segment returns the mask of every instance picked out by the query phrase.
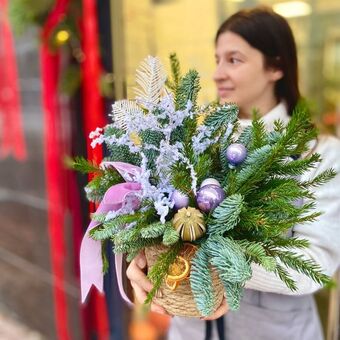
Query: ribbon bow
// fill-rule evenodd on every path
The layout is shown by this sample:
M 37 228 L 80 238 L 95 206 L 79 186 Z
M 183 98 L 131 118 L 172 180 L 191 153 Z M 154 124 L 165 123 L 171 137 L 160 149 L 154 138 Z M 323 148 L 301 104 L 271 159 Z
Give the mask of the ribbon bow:
M 101 242 L 92 239 L 89 235 L 91 230 L 100 224 L 98 221 L 91 221 L 85 234 L 81 244 L 80 255 L 80 272 L 81 294 L 82 303 L 84 302 L 92 285 L 94 285 L 103 294 L 103 278 L 102 267 L 103 267 L 101 251 Z M 139 193 L 141 189 L 140 183 L 134 182 L 135 176 L 141 173 L 141 169 L 138 167 L 127 163 L 119 162 L 102 162 L 101 167 L 114 167 L 127 182 L 118 184 L 111 187 L 107 190 L 95 214 L 104 214 L 110 211 L 116 211 L 122 207 L 128 195 L 133 195 Z M 122 255 L 118 253 L 115 257 L 117 280 L 120 293 L 125 301 L 129 304 L 131 304 L 131 302 L 124 292 L 121 275 L 122 267 Z

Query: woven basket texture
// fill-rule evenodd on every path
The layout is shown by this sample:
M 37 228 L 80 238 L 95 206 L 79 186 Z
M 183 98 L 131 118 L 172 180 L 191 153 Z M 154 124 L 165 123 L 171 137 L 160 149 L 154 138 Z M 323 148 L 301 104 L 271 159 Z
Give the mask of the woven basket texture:
M 195 317 L 200 317 L 202 316 L 198 310 L 191 290 L 189 277 L 178 283 L 178 287 L 174 290 L 172 290 L 163 282 L 159 290 L 153 300 L 155 303 L 163 307 L 169 314 L 174 316 Z M 222 283 L 219 278 L 216 270 L 212 268 L 211 273 L 215 296 L 214 310 L 216 310 L 221 304 L 224 292 L 224 288 Z M 145 252 L 148 268 L 152 267 L 160 254 L 168 250 L 168 248 L 162 245 L 157 245 L 151 247 L 145 248 Z

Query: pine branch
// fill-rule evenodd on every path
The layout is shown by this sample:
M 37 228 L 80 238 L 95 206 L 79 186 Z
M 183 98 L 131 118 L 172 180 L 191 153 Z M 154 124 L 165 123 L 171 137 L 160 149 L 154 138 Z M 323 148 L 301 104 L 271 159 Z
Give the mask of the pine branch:
M 115 219 L 106 220 L 106 215 L 99 215 L 95 214 L 90 218 L 101 223 L 98 227 L 95 228 L 90 231 L 90 236 L 95 240 L 102 240 L 109 239 L 115 236 L 117 232 L 119 232 L 128 224 L 138 221 L 140 217 L 140 213 L 135 213 L 137 214 L 120 215 L 114 218 Z
M 268 256 L 264 247 L 261 243 L 252 241 L 244 240 L 240 240 L 236 241 L 241 247 L 246 255 L 247 256 L 253 261 L 258 264 L 262 266 L 268 271 L 274 271 L 276 267 L 276 263 L 275 258 Z
M 240 219 L 240 214 L 244 206 L 244 199 L 242 195 L 238 194 L 233 195 L 229 196 L 214 210 L 212 214 L 212 218 L 208 222 L 208 233 L 212 235 L 217 234 L 223 235 L 227 231 L 232 229 L 239 223 Z
M 197 308 L 203 316 L 211 315 L 214 311 L 214 294 L 211 274 L 208 255 L 204 248 L 202 247 L 197 250 L 197 251 L 194 257 L 191 262 L 191 266 L 190 281 L 192 291 L 196 304 Z
M 213 160 L 208 152 L 207 152 L 200 155 L 199 156 L 195 165 L 194 168 L 196 172 L 198 183 L 200 183 L 205 179 L 209 177 L 210 173 L 212 173 Z
M 170 57 L 170 65 L 171 69 L 172 81 L 171 82 L 168 78 L 166 84 L 171 90 L 172 90 L 176 97 L 176 94 L 178 90 L 181 79 L 181 77 L 180 64 L 177 56 L 176 53 L 171 53 L 169 59 Z
M 68 157 L 64 158 L 64 162 L 66 166 L 67 167 L 85 174 L 93 173 L 102 174 L 103 170 L 95 163 L 80 156 L 72 158 Z
M 108 169 L 103 171 L 101 175 L 96 176 L 86 185 L 85 190 L 88 200 L 94 202 L 98 202 L 102 200 L 106 192 L 110 187 L 114 185 L 122 182 L 123 180 L 119 173 L 113 169 Z
M 305 259 L 302 255 L 296 254 L 290 251 L 278 251 L 274 251 L 271 253 L 279 258 L 282 263 L 288 267 L 293 269 L 300 273 L 304 274 L 319 284 L 322 285 L 328 284 L 331 280 L 330 277 L 321 272 L 321 267 L 317 263 L 310 259 Z
M 115 244 L 113 249 L 115 254 L 116 253 L 126 253 L 129 257 L 134 255 L 134 254 L 139 252 L 147 247 L 153 246 L 161 243 L 161 238 L 153 238 L 145 239 L 138 237 L 137 237 L 132 241 L 128 241 L 127 239 L 132 236 L 131 235 L 119 235 L 119 238 L 115 236 L 114 242 Z M 125 240 L 124 241 L 124 236 L 125 236 Z
M 204 123 L 207 127 L 212 128 L 215 132 L 215 134 L 218 134 L 218 130 L 222 128 L 224 128 L 230 124 L 234 124 L 237 118 L 239 111 L 238 106 L 235 104 L 224 104 L 223 106 L 217 107 L 215 111 L 214 111 L 205 119 Z
M 108 260 L 106 252 L 107 244 L 108 241 L 102 241 L 101 245 L 101 249 L 102 261 L 103 265 L 102 270 L 103 274 L 106 274 L 108 272 L 109 268 L 109 260 Z
M 309 242 L 308 240 L 292 237 L 287 238 L 281 237 L 274 237 L 276 238 L 271 238 L 265 241 L 266 246 L 271 248 L 273 247 L 282 249 L 283 248 L 287 249 L 298 248 L 308 248 L 309 246 Z
M 262 119 L 258 119 L 258 112 L 254 112 L 254 117 L 252 123 L 252 140 L 249 146 L 249 151 L 253 150 L 258 149 L 266 145 L 267 143 L 267 134 L 265 125 L 263 120 Z
M 322 185 L 326 183 L 332 179 L 337 175 L 336 171 L 333 169 L 331 168 L 324 171 L 313 179 L 309 181 L 307 181 L 301 182 L 301 186 L 308 188 L 309 187 L 316 187 Z
M 241 133 L 238 139 L 237 138 L 237 143 L 243 144 L 247 149 L 249 148 L 249 144 L 250 144 L 253 138 L 253 127 L 251 126 L 247 126 Z
M 167 228 L 172 225 L 171 222 L 167 222 L 164 224 L 160 222 L 155 222 L 143 228 L 140 233 L 141 237 L 146 238 L 154 238 L 162 236 Z
M 303 174 L 309 170 L 316 167 L 315 166 L 321 161 L 320 155 L 316 154 L 312 154 L 309 158 L 294 160 L 288 161 L 290 162 L 279 163 L 275 166 L 273 166 L 272 170 L 272 174 L 282 175 L 287 176 L 299 176 Z
M 185 110 L 189 100 L 192 104 L 192 110 L 196 110 L 196 105 L 198 93 L 200 89 L 199 78 L 198 72 L 195 70 L 189 70 L 187 74 L 181 79 L 175 99 L 175 105 L 177 110 Z
M 243 285 L 239 283 L 233 283 L 225 282 L 224 286 L 226 293 L 226 297 L 229 309 L 233 311 L 235 311 L 239 309 L 243 291 Z
M 297 288 L 296 283 L 291 277 L 288 272 L 285 268 L 278 264 L 276 266 L 275 273 L 280 279 L 280 280 L 284 282 L 288 288 L 292 291 L 297 291 Z
M 251 278 L 251 269 L 240 246 L 236 242 L 231 239 L 215 235 L 208 238 L 205 244 L 205 248 L 208 254 L 210 259 L 210 263 L 216 268 L 219 273 L 219 276 L 222 282 L 237 283 L 244 283 Z
M 268 166 L 270 163 L 273 156 L 273 149 L 269 144 L 255 150 L 249 154 L 245 161 L 244 165 L 237 175 L 236 180 L 236 186 L 235 190 L 240 193 L 246 192 L 250 189 L 254 189 L 256 183 L 263 178 L 264 178 L 268 171 Z
M 166 246 L 171 246 L 176 243 L 179 239 L 179 234 L 174 228 L 171 223 L 171 225 L 167 225 L 167 227 L 164 232 L 163 237 L 163 244 Z
M 183 162 L 177 162 L 172 166 L 171 173 L 171 184 L 180 191 L 184 193 L 190 193 L 191 191 L 191 180 L 192 182 L 190 171 Z

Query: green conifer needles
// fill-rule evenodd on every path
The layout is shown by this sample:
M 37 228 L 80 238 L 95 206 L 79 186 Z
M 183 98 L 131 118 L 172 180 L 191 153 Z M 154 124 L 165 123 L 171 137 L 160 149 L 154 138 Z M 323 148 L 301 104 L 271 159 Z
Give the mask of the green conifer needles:
M 159 60 L 151 57 L 145 60 L 137 72 L 138 89 L 136 101 L 126 100 L 115 103 L 112 116 L 113 123 L 92 133 L 93 145 L 105 143 L 108 151 L 106 161 L 127 163 L 138 166 L 140 171 L 132 180 L 121 175 L 112 167 L 100 167 L 79 157 L 72 163 L 75 169 L 96 175 L 86 187 L 88 199 L 99 202 L 111 186 L 127 181 L 137 181 L 141 188 L 138 197 L 141 206 L 135 211 L 124 206 L 116 211 L 94 216 L 99 225 L 90 233 L 94 239 L 103 242 L 111 241 L 115 252 L 125 252 L 129 261 L 145 248 L 161 244 L 169 249 L 158 258 L 148 275 L 154 286 L 146 301 L 151 302 L 155 293 L 163 283 L 169 267 L 181 252 L 183 242 L 171 222 L 177 211 L 173 197 L 175 191 L 187 196 L 187 206 L 198 210 L 197 194 L 202 182 L 207 179 L 218 181 L 224 191 L 225 197 L 214 210 L 202 213 L 201 223 L 207 232 L 193 243 L 199 248 L 191 261 L 190 283 L 197 307 L 202 315 L 210 315 L 214 310 L 215 293 L 211 274 L 216 272 L 224 287 L 230 309 L 238 309 L 243 287 L 252 274 L 251 265 L 255 263 L 275 274 L 293 291 L 298 288 L 290 274 L 291 270 L 304 274 L 320 284 L 328 283 L 329 279 L 315 262 L 300 253 L 309 246 L 307 240 L 288 236 L 293 226 L 309 222 L 311 228 L 318 228 L 317 220 L 322 212 L 315 211 L 316 201 L 315 188 L 331 180 L 335 175 L 334 170 L 328 169 L 312 178 L 307 174 L 322 161 L 320 155 L 309 153 L 311 143 L 316 137 L 316 131 L 305 108 L 299 105 L 286 126 L 281 120 L 275 121 L 273 130 L 268 131 L 259 113 L 255 112 L 251 125 L 242 130 L 237 117 L 239 108 L 234 104 L 212 104 L 205 108 L 198 108 L 197 98 L 200 87 L 198 72 L 191 70 L 182 76 L 177 58 L 174 53 L 171 57 L 172 76 L 166 81 Z M 229 163 L 226 152 L 231 145 L 239 143 L 246 147 L 247 155 L 244 161 L 237 165 Z M 194 230 L 189 218 L 188 227 Z

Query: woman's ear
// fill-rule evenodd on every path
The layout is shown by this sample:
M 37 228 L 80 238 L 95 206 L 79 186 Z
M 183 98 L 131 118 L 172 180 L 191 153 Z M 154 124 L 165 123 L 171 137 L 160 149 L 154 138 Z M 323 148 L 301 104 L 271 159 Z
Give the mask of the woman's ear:
M 282 78 L 283 78 L 283 74 L 282 70 L 278 69 L 272 69 L 271 72 L 272 76 L 271 76 L 273 81 L 276 81 Z
M 273 81 L 277 81 L 282 78 L 283 78 L 283 74 L 284 75 L 282 70 L 280 69 L 274 68 L 272 68 L 269 70 L 270 74 L 270 79 Z
M 274 81 L 274 82 L 279 80 L 279 79 L 283 78 L 284 74 L 281 68 L 280 69 L 281 59 L 279 56 L 276 56 L 273 61 L 272 59 L 270 65 L 268 66 L 268 70 L 270 74 L 270 80 Z

